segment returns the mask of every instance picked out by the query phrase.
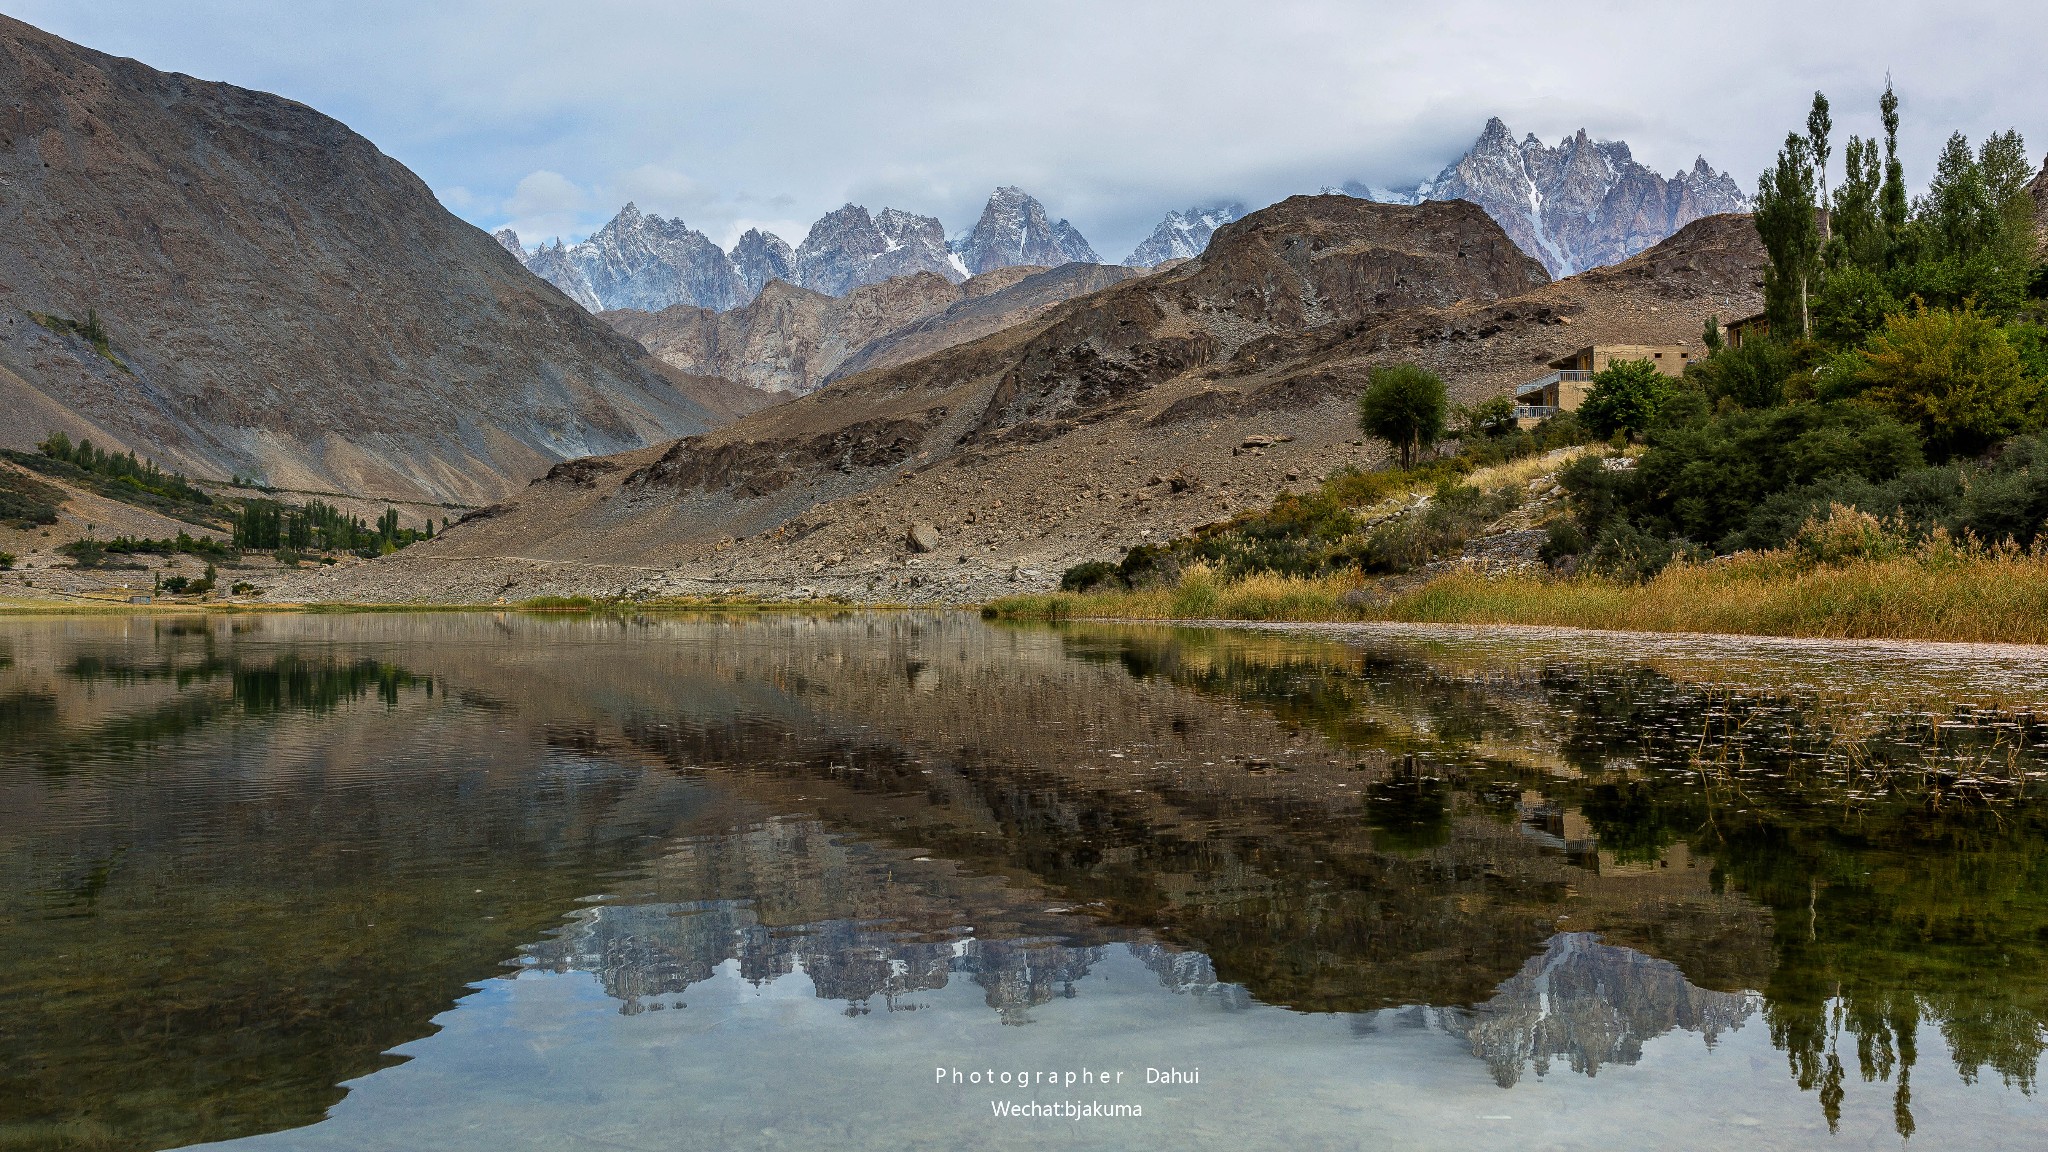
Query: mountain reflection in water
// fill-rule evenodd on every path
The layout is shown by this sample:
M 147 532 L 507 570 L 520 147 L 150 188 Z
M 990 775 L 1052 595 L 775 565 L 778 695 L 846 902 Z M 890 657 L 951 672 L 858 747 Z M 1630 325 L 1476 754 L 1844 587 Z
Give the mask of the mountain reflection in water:
M 586 972 L 626 1020 L 729 1018 L 732 981 L 836 1003 L 841 1024 L 977 1012 L 1014 1046 L 1134 1042 L 1165 1006 L 1139 1007 L 1128 974 L 1247 1034 L 1338 1020 L 1355 1040 L 1426 1034 L 1516 1100 L 1561 1066 L 1589 1085 L 1686 1035 L 1703 1051 L 1748 1036 L 1783 1053 L 1744 1092 L 1761 1099 L 1790 1084 L 1826 1129 L 1971 1127 L 1962 1091 L 2005 1093 L 1992 1114 L 2027 1131 L 2048 1014 L 2048 875 L 2040 747 L 2048 676 L 2026 657 L 1905 650 L 1482 636 L 1392 629 L 1349 638 L 1148 628 L 1005 629 L 954 615 L 846 615 L 736 620 L 447 616 L 8 622 L 0 687 L 0 943 L 17 959 L 0 1002 L 0 1146 L 162 1147 L 312 1124 L 355 1083 L 372 1100 L 401 1047 L 422 1065 L 454 1060 L 424 1037 L 484 1010 L 462 987 L 508 971 L 516 986 Z M 806 1034 L 786 1056 L 858 1057 L 852 1034 Z M 321 1131 L 349 1132 L 349 1101 Z

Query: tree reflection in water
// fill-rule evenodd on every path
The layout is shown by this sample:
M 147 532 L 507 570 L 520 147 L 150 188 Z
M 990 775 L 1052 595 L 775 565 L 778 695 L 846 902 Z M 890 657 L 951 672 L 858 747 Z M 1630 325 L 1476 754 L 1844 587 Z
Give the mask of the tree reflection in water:
M 1002 1022 L 1027 1026 L 1120 949 L 1137 956 L 1167 988 L 1232 1011 L 1254 1003 L 1350 1017 L 1356 1030 L 1426 1026 L 1467 1045 L 1503 1087 L 1561 1066 L 1592 1077 L 1675 1029 L 1712 1043 L 1758 1016 L 1832 1126 L 1851 1077 L 1892 1084 L 1896 1130 L 1913 1133 L 1911 1087 L 1932 1034 L 1962 1077 L 2033 1091 L 2048 1022 L 2048 867 L 2036 685 L 2012 695 L 1912 665 L 1853 675 L 1859 656 L 1691 653 L 1677 640 L 1620 651 L 1580 639 L 1514 644 L 1395 635 L 1343 643 L 1301 636 L 1105 627 L 1007 632 L 954 616 L 851 616 L 747 621 L 362 618 L 16 630 L 0 680 L 1 862 L 10 899 L 0 936 L 34 980 L 0 989 L 0 1033 L 43 1038 L 0 1062 L 0 1125 L 81 1125 L 107 1146 L 154 1146 L 310 1119 L 497 965 L 591 971 L 628 1012 L 689 1010 L 690 989 L 725 967 L 752 981 L 801 978 L 852 1014 L 916 1010 L 925 994 L 968 979 Z

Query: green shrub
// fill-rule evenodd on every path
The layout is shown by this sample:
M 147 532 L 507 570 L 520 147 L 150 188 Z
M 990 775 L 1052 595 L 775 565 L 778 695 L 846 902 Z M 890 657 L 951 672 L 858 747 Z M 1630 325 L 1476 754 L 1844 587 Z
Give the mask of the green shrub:
M 87 537 L 60 546 L 58 551 L 71 557 L 77 566 L 86 568 L 97 567 L 105 561 L 107 552 L 104 542 Z
M 1673 380 L 1658 372 L 1650 360 L 1617 361 L 1592 378 L 1593 386 L 1578 409 L 1578 418 L 1593 435 L 1604 437 L 1616 434 L 1638 436 L 1652 426 L 1660 409 L 1675 390 Z
M 1586 569 L 1596 574 L 1631 583 L 1641 583 L 1655 576 L 1674 560 L 1695 556 L 1700 551 L 1683 540 L 1642 531 L 1623 518 L 1617 518 L 1606 525 L 1586 557 Z
M 1466 541 L 1516 506 L 1518 495 L 1509 489 L 1488 494 L 1468 485 L 1447 481 L 1439 486 L 1428 504 L 1420 510 L 1380 523 L 1368 534 L 1360 559 L 1365 570 L 1377 572 L 1404 572 L 1458 552 Z
M 1835 395 L 1858 398 L 1919 429 L 1931 453 L 1939 458 L 1980 452 L 2008 434 L 2039 429 L 2048 415 L 2048 382 L 2028 374 L 2019 354 L 1993 319 L 1973 309 L 1930 309 L 1923 306 L 1911 315 L 1894 315 L 1844 369 L 1827 375 L 1827 390 Z
M 6 570 L 11 569 L 18 559 L 15 554 L 10 552 L 0 551 L 0 570 Z
M 1060 584 L 1060 590 L 1066 592 L 1089 592 L 1105 585 L 1122 586 L 1117 565 L 1104 561 L 1088 561 L 1071 566 L 1063 573 Z

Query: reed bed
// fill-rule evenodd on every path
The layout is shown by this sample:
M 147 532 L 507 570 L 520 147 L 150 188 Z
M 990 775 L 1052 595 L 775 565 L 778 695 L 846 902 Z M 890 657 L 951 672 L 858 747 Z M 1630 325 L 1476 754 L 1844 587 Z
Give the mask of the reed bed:
M 1191 570 L 1176 587 L 1136 591 L 1015 597 L 991 604 L 990 615 L 1019 618 L 1235 619 L 1253 621 L 1391 621 L 1419 623 L 1552 625 L 1593 629 L 1717 633 L 1848 639 L 1909 639 L 1958 642 L 2048 644 L 2048 554 L 1937 539 L 1892 554 L 1821 560 L 1796 548 L 1673 565 L 1643 584 L 1594 577 L 1492 576 L 1458 570 L 1386 601 L 1344 595 L 1364 585 L 1355 577 L 1312 579 L 1260 576 L 1225 584 L 1203 569 Z

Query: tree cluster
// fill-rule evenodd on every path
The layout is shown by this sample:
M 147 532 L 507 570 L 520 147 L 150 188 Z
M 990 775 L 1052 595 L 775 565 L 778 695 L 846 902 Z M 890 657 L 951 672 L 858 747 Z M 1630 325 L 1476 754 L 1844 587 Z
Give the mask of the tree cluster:
M 1599 376 L 1579 416 L 1597 434 L 1623 436 L 1646 445 L 1631 469 L 1585 460 L 1563 475 L 1573 516 L 1553 527 L 1551 555 L 1577 554 L 1619 576 L 1646 576 L 1677 556 L 1783 546 L 1838 504 L 1869 514 L 1909 537 L 1937 532 L 2033 548 L 2048 528 L 2048 300 L 2034 227 L 2025 148 L 2017 132 L 1996 133 L 1974 150 L 1959 132 L 1948 139 L 1926 194 L 1909 202 L 1897 153 L 1898 101 L 1888 88 L 1880 105 L 1883 139 L 1849 138 L 1839 179 L 1829 184 L 1831 114 L 1817 93 L 1805 132 L 1789 134 L 1775 166 L 1761 178 L 1755 223 L 1771 260 L 1765 287 L 1770 336 L 1725 349 L 1710 324 L 1707 358 L 1692 363 L 1683 379 L 1658 377 L 1648 365 L 1616 365 Z
M 236 548 L 294 553 L 347 551 L 367 555 L 387 553 L 433 536 L 431 519 L 419 530 L 401 527 L 398 509 L 389 507 L 373 526 L 318 499 L 302 506 L 261 499 L 244 500 L 232 526 Z

